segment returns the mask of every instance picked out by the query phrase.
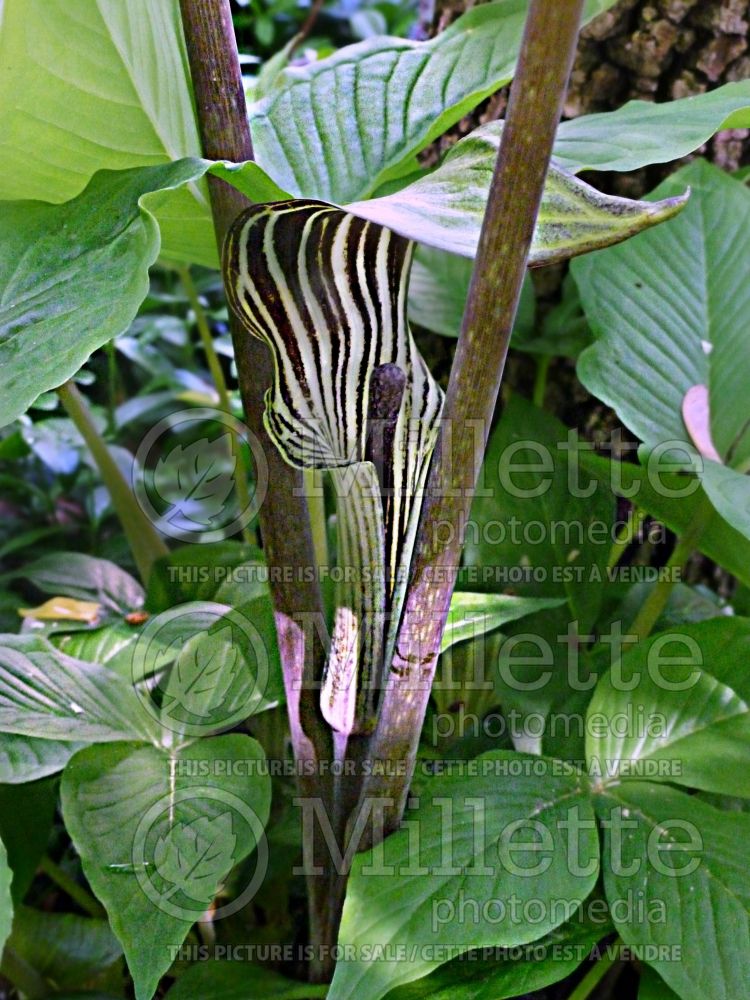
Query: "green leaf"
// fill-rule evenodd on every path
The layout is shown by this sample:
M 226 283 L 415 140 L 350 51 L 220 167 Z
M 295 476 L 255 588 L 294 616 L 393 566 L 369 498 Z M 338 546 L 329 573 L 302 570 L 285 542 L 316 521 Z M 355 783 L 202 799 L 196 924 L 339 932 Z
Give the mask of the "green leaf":
M 409 279 L 408 300 L 408 313 L 410 322 L 446 336 L 457 337 L 460 332 L 473 265 L 469 259 L 425 246 L 420 245 L 416 247 Z M 534 289 L 528 274 L 523 285 L 513 333 L 515 346 L 519 346 L 519 340 L 528 336 L 534 323 L 535 304 Z
M 375 37 L 339 50 L 329 57 L 301 68 L 289 67 L 268 96 L 249 109 L 255 155 L 260 166 L 293 195 L 342 203 L 369 197 L 381 184 L 410 172 L 415 154 L 452 126 L 483 99 L 510 81 L 513 75 L 527 9 L 527 0 L 502 0 L 469 10 L 432 41 L 415 42 L 399 38 Z M 597 0 L 586 5 L 586 19 L 613 5 L 605 0 Z
M 567 977 L 585 960 L 592 947 L 612 929 L 604 901 L 595 895 L 585 902 L 572 919 L 531 944 L 503 953 L 503 949 L 497 949 L 497 957 L 489 957 L 482 951 L 467 954 L 444 965 L 428 976 L 387 993 L 387 1000 L 420 1000 L 428 997 L 434 1000 L 503 1000 L 533 993 Z M 595 903 L 597 912 L 592 913 Z
M 89 748 L 77 754 L 67 767 L 62 782 L 63 815 L 91 887 L 107 909 L 111 925 L 123 948 L 136 988 L 136 1000 L 150 1000 L 162 975 L 167 971 L 192 924 L 202 916 L 231 868 L 256 848 L 269 814 L 270 781 L 263 769 L 264 756 L 260 745 L 245 735 L 231 735 L 203 741 L 169 755 L 151 747 L 128 744 Z
M 10 733 L 0 732 L 0 782 L 11 784 L 19 784 L 45 777 L 61 770 L 73 754 L 85 744 L 36 738 Z
M 455 955 L 475 947 L 520 945 L 535 940 L 570 918 L 595 885 L 598 867 L 598 843 L 586 781 L 561 762 L 496 750 L 466 764 L 467 773 L 432 780 L 420 789 L 421 805 L 407 814 L 404 826 L 376 849 L 356 856 L 347 892 L 338 944 L 368 947 L 375 958 L 339 961 L 329 996 L 331 1000 L 361 997 L 376 1000 L 394 987 L 420 977 L 441 963 L 438 946 L 449 946 Z M 414 950 L 408 962 L 378 961 L 378 949 L 408 943 Z M 534 920 L 513 915 L 512 900 L 521 908 L 536 899 Z M 576 827 L 577 849 L 571 856 L 568 830 Z M 510 782 L 507 777 L 514 766 L 520 770 Z
M 581 116 L 559 124 L 553 155 L 564 166 L 576 172 L 585 169 L 631 171 L 653 163 L 661 163 L 679 159 L 701 146 L 718 131 L 728 128 L 750 127 L 750 80 L 726 84 L 707 93 L 661 104 L 643 101 L 632 101 L 613 112 Z
M 605 826 L 604 883 L 616 927 L 625 944 L 634 947 L 658 946 L 648 956 L 649 963 L 682 1000 L 733 1000 L 744 995 L 750 976 L 750 887 L 746 876 L 750 862 L 750 814 L 722 812 L 673 788 L 646 782 L 626 782 L 600 796 L 599 813 Z
M 607 483 L 585 475 L 571 487 L 569 476 L 581 447 L 575 432 L 569 431 L 553 417 L 517 395 L 512 397 L 490 441 L 483 466 L 483 477 L 472 507 L 464 558 L 467 567 L 462 573 L 462 586 L 482 585 L 482 589 L 498 590 L 508 586 L 521 596 L 565 597 L 583 632 L 594 622 L 602 600 L 602 587 L 590 585 L 606 580 L 606 565 L 611 539 L 614 502 Z
M 580 358 L 579 375 L 588 388 L 615 408 L 623 420 L 645 442 L 647 451 L 669 441 L 682 451 L 684 462 L 689 465 L 697 447 L 707 457 L 701 461 L 703 489 L 717 512 L 746 537 L 750 539 L 750 481 L 745 474 L 750 466 L 750 403 L 744 388 L 750 379 L 750 362 L 742 341 L 743 317 L 750 308 L 750 297 L 743 269 L 738 263 L 750 250 L 750 190 L 707 163 L 697 162 L 674 176 L 691 182 L 696 189 L 689 213 L 657 234 L 645 235 L 635 246 L 600 255 L 573 266 L 588 316 L 600 339 Z M 684 404 L 689 392 L 708 386 L 707 425 L 700 435 L 685 423 Z M 666 193 L 675 179 L 670 178 L 658 191 Z M 721 456 L 723 464 L 711 458 Z
M 198 736 L 233 727 L 245 718 L 279 704 L 284 698 L 283 678 L 276 635 L 273 607 L 269 597 L 265 596 L 228 611 L 183 643 L 164 686 L 160 717 L 163 726 L 180 735 Z
M 750 356 L 743 346 L 744 317 L 750 310 L 750 292 L 742 262 L 750 253 L 750 191 L 722 171 L 698 160 L 671 177 L 654 192 L 654 197 L 668 195 L 690 183 L 693 193 L 687 209 L 680 217 L 621 246 L 576 261 L 572 266 L 587 316 L 598 339 L 580 358 L 579 375 L 588 389 L 610 405 L 650 450 L 668 441 L 681 448 L 687 465 L 696 449 L 683 419 L 683 400 L 693 386 L 708 385 L 710 426 L 715 447 L 726 462 L 741 471 L 750 450 L 750 402 L 745 388 L 750 380 Z M 709 495 L 718 489 L 716 480 L 707 475 L 704 484 Z
M 4 405 L 0 411 L 0 426 L 12 421 L 40 395 L 72 377 L 94 350 L 127 329 L 148 291 L 148 270 L 160 251 L 160 232 L 150 208 L 163 202 L 164 193 L 201 178 L 208 169 L 259 199 L 285 196 L 252 163 L 236 168 L 198 159 L 186 159 L 159 166 L 97 173 L 78 197 L 61 205 L 25 201 L 6 203 L 0 216 L 0 359 L 5 371 Z M 208 263 L 215 263 L 215 244 L 209 228 Z M 147 195 L 156 193 L 156 198 L 146 207 Z
M 565 603 L 565 598 L 545 598 L 523 597 L 507 594 L 490 594 L 458 591 L 453 594 L 445 630 L 442 639 L 441 652 L 460 642 L 476 638 L 496 629 L 505 624 L 542 610 L 559 606 Z
M 46 851 L 57 803 L 57 779 L 49 779 L 23 784 L 10 784 L 0 785 L 0 837 L 5 845 L 9 864 L 13 872 L 12 892 L 14 903 L 18 904 L 22 901 L 32 881 L 40 860 Z
M 462 256 L 475 257 L 503 126 L 501 122 L 493 122 L 479 128 L 454 145 L 436 170 L 391 194 L 347 204 L 348 211 L 386 226 L 415 241 Z M 553 263 L 619 242 L 680 212 L 685 202 L 684 191 L 659 203 L 634 201 L 603 194 L 553 163 L 548 172 L 529 256 L 529 266 Z
M 8 865 L 6 850 L 0 839 L 0 955 L 10 933 L 13 916 L 13 905 L 11 895 L 12 872 Z
M 50 4 L 43 0 L 7 0 L 4 6 L 0 51 L 0 105 L 3 109 L 1 149 L 4 165 L 0 186 L 1 199 L 42 199 L 60 203 L 79 194 L 95 171 L 148 166 L 202 153 L 194 112 L 178 0 L 136 0 L 132 2 L 73 0 Z M 158 209 L 167 257 L 205 259 L 206 234 L 210 232 L 210 211 L 205 184 L 198 180 L 189 188 L 176 189 L 161 197 Z
M 696 479 L 675 472 L 673 464 L 660 462 L 655 454 L 642 456 L 648 461 L 646 467 L 628 462 L 611 462 L 602 456 L 588 452 L 581 454 L 581 466 L 611 484 L 616 495 L 629 497 L 638 508 L 657 518 L 678 535 L 684 532 L 692 522 L 701 508 L 705 511 L 702 531 L 697 543 L 700 550 L 743 582 L 750 584 L 750 541 L 729 522 L 706 504 L 706 494 Z
M 750 796 L 750 781 L 746 765 L 750 751 L 750 707 L 736 691 L 710 673 L 716 661 L 725 662 L 724 676 L 746 676 L 745 689 L 750 683 L 745 657 L 750 637 L 750 621 L 739 620 L 740 635 L 746 640 L 737 644 L 738 622 L 721 619 L 705 635 L 701 625 L 658 634 L 628 652 L 614 669 L 600 679 L 587 713 L 586 752 L 590 773 L 605 782 L 622 780 L 631 777 L 669 782 L 732 795 Z
M 144 601 L 144 592 L 139 582 L 113 562 L 74 552 L 54 552 L 18 569 L 14 575 L 32 583 L 44 593 L 56 596 L 63 595 L 86 601 L 93 601 L 114 612 L 124 614 L 141 607 Z
M 55 996 L 58 990 L 73 990 L 102 976 L 122 954 L 122 949 L 106 921 L 74 914 L 43 912 L 22 905 L 16 911 L 9 944 L 16 954 L 55 987 Z
M 106 668 L 69 657 L 53 647 L 46 639 L 32 635 L 7 635 L 2 637 L 0 648 L 0 730 L 25 736 L 91 742 L 105 742 L 135 738 L 157 741 L 160 734 L 156 723 L 144 710 L 135 692 L 130 685 Z
M 268 969 L 245 962 L 209 960 L 196 963 L 186 970 L 167 994 L 168 1000 L 193 1000 L 197 997 L 208 997 L 212 1000 L 264 1000 L 271 996 L 280 1000 L 310 1000 L 315 997 L 326 997 L 328 986 L 296 982 Z

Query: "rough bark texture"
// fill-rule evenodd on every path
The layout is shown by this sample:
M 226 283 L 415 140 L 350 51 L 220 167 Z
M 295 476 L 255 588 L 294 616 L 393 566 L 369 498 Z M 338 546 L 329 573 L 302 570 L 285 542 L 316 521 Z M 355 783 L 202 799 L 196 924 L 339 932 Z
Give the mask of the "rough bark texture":
M 750 78 L 750 0 L 622 0 L 588 24 L 582 31 L 564 111 L 565 117 L 611 110 L 632 99 L 666 101 L 709 91 L 725 83 Z M 750 161 L 750 129 L 726 131 L 715 137 L 702 152 L 718 165 L 731 171 Z M 479 124 L 502 115 L 508 95 L 505 89 L 464 120 L 435 146 L 430 155 L 436 156 Z M 612 179 L 612 190 L 631 197 L 640 195 L 659 179 L 658 168 Z M 478 5 L 470 0 L 437 0 L 429 33 L 441 31 L 466 9 Z

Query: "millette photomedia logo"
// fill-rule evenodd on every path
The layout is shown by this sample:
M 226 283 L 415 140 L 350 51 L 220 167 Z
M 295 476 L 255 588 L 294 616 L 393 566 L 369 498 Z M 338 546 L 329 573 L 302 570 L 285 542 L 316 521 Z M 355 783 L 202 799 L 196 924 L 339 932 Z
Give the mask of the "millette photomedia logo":
M 213 407 L 193 407 L 173 413 L 163 418 L 148 431 L 137 449 L 133 469 L 133 489 L 138 502 L 144 512 L 163 535 L 185 542 L 215 542 L 231 537 L 253 520 L 262 503 L 267 489 L 268 471 L 265 456 L 258 440 L 244 423 L 232 415 Z M 244 463 L 238 462 L 238 449 L 247 444 L 251 454 L 255 481 L 248 486 L 249 495 L 243 500 L 243 491 L 237 491 L 237 477 L 243 473 Z

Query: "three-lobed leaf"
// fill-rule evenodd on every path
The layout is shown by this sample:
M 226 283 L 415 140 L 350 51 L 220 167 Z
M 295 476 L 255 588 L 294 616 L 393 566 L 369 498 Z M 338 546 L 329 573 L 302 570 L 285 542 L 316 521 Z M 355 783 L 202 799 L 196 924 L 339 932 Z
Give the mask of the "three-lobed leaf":
M 750 310 L 750 292 L 743 263 L 750 252 L 750 193 L 745 186 L 706 162 L 696 161 L 670 177 L 653 194 L 653 198 L 668 195 L 689 184 L 694 192 L 683 215 L 622 245 L 575 261 L 573 269 L 587 316 L 598 339 L 579 359 L 579 376 L 588 389 L 612 407 L 649 450 L 673 447 L 681 450 L 683 462 L 689 464 L 697 449 L 683 416 L 684 399 L 695 386 L 707 386 L 711 438 L 723 463 L 701 458 L 703 487 L 716 510 L 743 534 L 750 538 L 750 480 L 744 475 L 750 461 L 750 406 L 746 389 L 750 376 L 750 356 L 744 348 L 745 317 Z

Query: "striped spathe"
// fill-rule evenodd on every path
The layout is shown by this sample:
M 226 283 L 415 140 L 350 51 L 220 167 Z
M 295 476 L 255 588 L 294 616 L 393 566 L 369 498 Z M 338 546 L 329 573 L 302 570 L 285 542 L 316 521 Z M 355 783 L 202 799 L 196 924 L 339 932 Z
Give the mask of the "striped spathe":
M 222 258 L 229 302 L 250 333 L 268 343 L 274 358 L 275 381 L 266 394 L 265 426 L 285 460 L 295 467 L 329 469 L 337 499 L 337 563 L 345 573 L 337 584 L 334 624 L 321 699 L 322 711 L 334 729 L 347 733 L 372 729 L 384 662 L 390 661 L 415 536 L 424 483 L 437 434 L 443 396 L 414 343 L 406 318 L 406 296 L 413 243 L 388 229 L 318 201 L 298 200 L 252 206 L 235 221 L 227 237 Z

